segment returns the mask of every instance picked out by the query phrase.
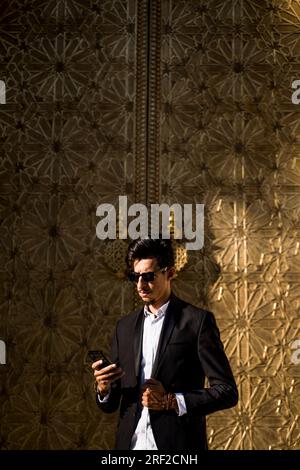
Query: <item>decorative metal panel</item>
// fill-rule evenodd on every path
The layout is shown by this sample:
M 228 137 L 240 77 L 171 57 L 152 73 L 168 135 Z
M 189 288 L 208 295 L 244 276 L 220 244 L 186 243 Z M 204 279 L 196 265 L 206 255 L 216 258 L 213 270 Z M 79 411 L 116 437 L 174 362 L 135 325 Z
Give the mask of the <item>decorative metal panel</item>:
M 208 421 L 209 446 L 213 449 L 294 449 L 300 446 L 300 367 L 292 361 L 292 344 L 300 338 L 299 297 L 300 292 L 298 259 L 299 245 L 299 208 L 300 184 L 298 163 L 299 143 L 299 108 L 291 103 L 292 82 L 299 77 L 299 3 L 294 1 L 184 1 L 162 0 L 162 101 L 161 124 L 161 167 L 162 199 L 169 203 L 177 202 L 206 203 L 206 234 L 204 251 L 194 252 L 175 286 L 178 293 L 195 303 L 195 291 L 199 305 L 204 304 L 216 314 L 223 341 L 239 385 L 240 401 L 236 408 L 209 416 Z
M 44 1 L 1 1 L 1 78 L 6 84 L 6 104 L 0 107 L 1 141 L 1 223 L 0 227 L 1 273 L 1 313 L 0 338 L 6 342 L 8 364 L 0 366 L 1 386 L 1 449 L 92 449 L 111 448 L 113 444 L 115 420 L 99 412 L 95 403 L 92 372 L 85 362 L 88 349 L 108 348 L 117 317 L 131 310 L 133 303 L 132 287 L 119 277 L 109 253 L 110 245 L 96 239 L 96 207 L 105 201 L 115 205 L 119 195 L 126 194 L 132 203 L 134 196 L 136 2 L 130 0 L 92 2 L 88 0 Z
M 0 449 L 110 449 L 113 444 L 117 416 L 106 416 L 96 408 L 91 371 L 85 361 L 87 349 L 108 348 L 116 320 L 131 309 L 136 301 L 131 285 L 123 279 L 122 262 L 126 241 L 102 242 L 95 235 L 97 205 L 106 201 L 117 206 L 118 195 L 128 195 L 128 202 L 205 203 L 205 247 L 200 251 L 189 252 L 189 262 L 174 282 L 174 291 L 189 301 L 209 308 L 216 314 L 222 338 L 239 385 L 240 397 L 238 407 L 208 417 L 208 439 L 211 449 L 297 449 L 300 444 L 300 367 L 295 349 L 300 339 L 299 302 L 299 199 L 300 191 L 298 106 L 291 102 L 293 80 L 300 79 L 299 42 L 299 6 L 296 0 L 138 0 L 31 0 L 2 0 L 0 10 L 0 79 L 6 84 L 6 105 L 0 104 L 0 251 L 1 307 L 0 337 L 7 347 L 7 363 L 0 365 Z

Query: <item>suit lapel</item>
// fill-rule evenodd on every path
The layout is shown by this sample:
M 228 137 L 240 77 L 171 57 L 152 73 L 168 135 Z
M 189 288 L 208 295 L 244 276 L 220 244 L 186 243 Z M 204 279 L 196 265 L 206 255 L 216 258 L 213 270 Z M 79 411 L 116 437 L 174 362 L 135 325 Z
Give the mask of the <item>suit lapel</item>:
M 142 350 L 143 333 L 144 319 L 144 308 L 142 308 L 137 315 L 137 319 L 135 324 L 134 333 L 133 343 L 134 359 L 135 374 L 137 379 L 139 377 L 141 360 Z
M 181 311 L 182 305 L 179 299 L 173 294 L 171 294 L 170 301 L 165 314 L 165 317 L 160 337 L 156 355 L 155 360 L 153 365 L 151 377 L 155 378 L 160 362 L 171 335 L 179 315 Z

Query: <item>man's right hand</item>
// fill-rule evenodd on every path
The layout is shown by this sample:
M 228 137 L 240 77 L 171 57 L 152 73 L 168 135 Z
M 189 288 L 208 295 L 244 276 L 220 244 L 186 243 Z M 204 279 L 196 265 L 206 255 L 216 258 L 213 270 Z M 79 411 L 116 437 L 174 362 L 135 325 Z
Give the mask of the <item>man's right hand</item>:
M 94 371 L 94 375 L 100 395 L 104 397 L 104 396 L 108 394 L 110 390 L 111 384 L 120 378 L 125 374 L 123 370 L 115 364 L 112 364 L 102 369 L 98 369 L 102 362 L 102 360 L 98 360 L 92 364 L 92 368 Z

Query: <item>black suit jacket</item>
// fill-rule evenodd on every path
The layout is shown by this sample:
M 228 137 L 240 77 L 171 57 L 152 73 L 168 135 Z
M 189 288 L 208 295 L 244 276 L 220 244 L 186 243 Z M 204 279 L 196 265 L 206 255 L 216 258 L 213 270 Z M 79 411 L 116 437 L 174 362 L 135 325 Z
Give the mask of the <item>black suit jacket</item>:
M 207 449 L 205 415 L 223 409 L 235 406 L 238 400 L 238 394 L 234 378 L 220 338 L 219 331 L 212 313 L 195 307 L 172 294 L 165 316 L 152 373 L 152 377 L 160 381 L 167 392 L 183 393 L 186 403 L 187 413 L 180 417 L 173 411 L 158 411 L 150 410 L 150 419 L 154 437 L 159 450 L 188 451 L 197 451 Z M 139 309 L 118 321 L 112 345 L 112 359 L 119 362 L 125 374 L 119 381 L 113 384 L 107 403 L 101 404 L 97 395 L 97 404 L 105 413 L 115 412 L 120 406 L 120 413 L 115 448 L 119 450 L 130 449 L 131 439 L 141 413 L 139 375 L 142 350 L 142 340 L 144 317 L 143 308 Z M 209 388 L 204 388 L 205 377 L 209 378 Z

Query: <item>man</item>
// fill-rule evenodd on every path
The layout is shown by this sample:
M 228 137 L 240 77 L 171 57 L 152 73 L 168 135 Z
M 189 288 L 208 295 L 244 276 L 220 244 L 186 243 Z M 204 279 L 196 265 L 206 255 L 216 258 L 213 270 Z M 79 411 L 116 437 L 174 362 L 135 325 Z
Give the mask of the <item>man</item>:
M 197 451 L 207 449 L 205 416 L 215 411 L 235 406 L 239 398 L 234 378 L 220 339 L 219 331 L 212 313 L 196 307 L 176 297 L 171 291 L 171 280 L 174 274 L 174 260 L 171 240 L 153 239 L 139 239 L 130 244 L 127 256 L 127 265 L 131 270 L 130 279 L 136 283 L 137 290 L 144 303 L 143 307 L 120 319 L 117 324 L 112 346 L 111 357 L 115 363 L 99 370 L 102 361 L 97 361 L 92 364 L 97 388 L 96 401 L 101 410 L 108 413 L 116 411 L 120 407 L 120 416 L 116 440 L 116 449 L 145 449 L 150 450 Z M 205 376 L 209 379 L 209 388 L 204 388 Z

